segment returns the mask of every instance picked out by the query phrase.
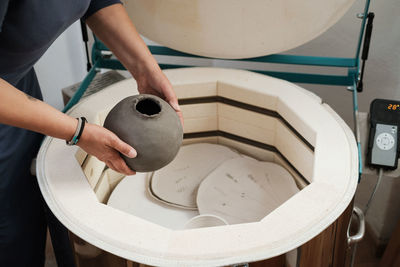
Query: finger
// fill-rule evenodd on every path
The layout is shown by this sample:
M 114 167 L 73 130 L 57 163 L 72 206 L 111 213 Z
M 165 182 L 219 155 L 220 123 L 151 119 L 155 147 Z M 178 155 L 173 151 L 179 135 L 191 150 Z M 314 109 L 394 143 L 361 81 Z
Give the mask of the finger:
M 165 84 L 164 85 L 162 91 L 164 95 L 165 99 L 174 109 L 177 112 L 181 111 L 176 95 L 173 89 L 171 84 L 169 82 Z
M 183 127 L 184 123 L 182 111 L 181 111 L 178 103 L 177 100 L 173 100 L 175 101 L 170 101 L 169 104 L 173 107 L 177 114 L 181 122 L 181 123 Z
M 181 122 L 183 128 L 184 125 L 184 122 L 183 115 L 181 111 L 178 111 L 176 112 Z
M 176 112 L 181 122 L 182 126 L 184 125 L 183 115 L 179 105 L 178 102 L 176 95 L 171 86 L 170 86 L 165 90 L 164 91 L 165 97 L 168 102 L 171 106 Z
M 118 156 L 118 157 L 114 159 L 112 163 L 118 170 L 118 172 L 123 173 L 127 175 L 132 175 L 136 174 L 136 172 L 130 169 L 122 158 Z
M 104 162 L 107 164 L 106 165 L 113 170 L 118 172 L 118 171 L 113 164 L 112 161 L 108 160 Z
M 179 105 L 177 99 L 171 99 L 173 100 L 169 100 L 169 103 L 176 112 L 180 112 L 181 110 Z
M 138 155 L 137 154 L 136 150 L 126 143 L 121 140 L 117 137 L 116 136 L 112 139 L 112 143 L 111 144 L 114 149 L 118 151 L 122 154 L 130 158 L 134 158 Z

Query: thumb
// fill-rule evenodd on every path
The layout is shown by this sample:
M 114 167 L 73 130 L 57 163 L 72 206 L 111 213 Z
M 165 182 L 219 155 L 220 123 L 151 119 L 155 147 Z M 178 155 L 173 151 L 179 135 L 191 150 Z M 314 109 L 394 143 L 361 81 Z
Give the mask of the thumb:
M 173 89 L 170 83 L 168 82 L 166 83 L 165 83 L 162 89 L 165 99 L 176 112 L 180 112 L 181 111 L 177 98 Z
M 175 100 L 169 101 L 169 103 L 176 112 L 181 122 L 182 126 L 184 125 L 183 115 L 178 103 L 176 99 Z
M 114 144 L 114 148 L 122 154 L 130 158 L 135 158 L 137 155 L 137 151 L 129 145 L 124 142 L 118 138 Z
M 175 99 L 171 100 L 170 99 L 169 103 L 176 112 L 180 112 L 181 110 L 177 100 Z

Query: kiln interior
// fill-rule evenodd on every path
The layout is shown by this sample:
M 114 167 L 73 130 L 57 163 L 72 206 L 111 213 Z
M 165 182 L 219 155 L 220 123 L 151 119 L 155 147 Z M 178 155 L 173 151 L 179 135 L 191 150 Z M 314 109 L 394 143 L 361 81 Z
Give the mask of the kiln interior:
M 305 124 L 301 125 L 301 129 L 309 134 L 305 137 L 278 112 L 274 107 L 284 105 L 278 98 L 265 93 L 261 94 L 246 89 L 236 85 L 217 81 L 212 83 L 200 83 L 178 86 L 174 87 L 177 93 L 184 92 L 186 96 L 182 96 L 179 100 L 184 116 L 184 145 L 196 143 L 210 143 L 223 145 L 236 150 L 241 153 L 259 160 L 277 163 L 286 169 L 293 177 L 298 188 L 302 189 L 312 182 L 314 155 L 315 133 Z M 140 188 L 119 189 L 119 197 L 123 200 L 112 200 L 110 206 L 174 230 L 179 230 L 189 218 L 199 215 L 197 211 L 181 209 L 176 207 L 171 207 L 155 200 L 147 188 L 151 174 L 137 174 L 133 180 L 120 186 Z M 106 204 L 118 184 L 124 179 L 123 175 L 107 168 L 105 164 L 82 150 L 78 150 L 75 156 L 81 166 L 84 173 L 99 202 Z M 121 202 L 145 201 L 139 205 L 156 205 L 160 207 L 142 212 L 132 208 L 132 203 L 123 203 Z M 94 122 L 102 126 L 111 106 L 106 109 L 96 112 Z M 168 221 L 169 211 L 181 214 L 182 222 L 177 223 Z M 253 104 L 252 98 L 265 103 L 272 103 L 272 108 L 266 108 Z M 297 110 L 289 107 L 286 110 L 291 116 L 295 116 Z M 129 194 L 139 194 L 133 200 Z M 166 209 L 164 213 L 158 209 Z M 157 214 L 148 214 L 152 212 Z

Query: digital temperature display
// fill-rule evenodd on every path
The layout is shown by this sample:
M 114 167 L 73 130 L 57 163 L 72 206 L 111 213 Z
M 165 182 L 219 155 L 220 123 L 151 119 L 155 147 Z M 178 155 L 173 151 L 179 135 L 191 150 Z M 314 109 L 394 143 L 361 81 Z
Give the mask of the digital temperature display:
M 370 114 L 374 114 L 372 120 L 375 120 L 374 123 L 381 123 L 385 124 L 398 125 L 400 130 L 400 101 L 393 100 L 379 99 L 375 99 L 371 104 L 370 110 Z
M 400 101 L 384 99 L 376 99 L 371 102 L 369 115 L 370 121 L 370 131 L 368 144 L 367 161 L 368 165 L 379 168 L 383 168 L 393 170 L 397 168 L 398 164 L 398 160 L 400 153 Z
M 387 107 L 388 110 L 400 110 L 400 104 L 388 104 Z

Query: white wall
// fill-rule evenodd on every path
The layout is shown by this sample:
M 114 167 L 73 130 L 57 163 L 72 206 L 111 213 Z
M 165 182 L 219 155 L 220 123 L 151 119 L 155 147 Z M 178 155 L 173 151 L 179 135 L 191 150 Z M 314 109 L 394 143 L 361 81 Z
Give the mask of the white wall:
M 62 109 L 63 105 L 61 89 L 68 86 L 81 81 L 86 73 L 86 62 L 79 21 L 69 27 L 52 45 L 41 59 L 36 63 L 35 68 L 43 94 L 45 101 L 58 109 Z
M 370 10 L 375 13 L 374 27 L 370 49 L 369 59 L 367 62 L 364 83 L 364 92 L 359 95 L 359 103 L 361 111 L 368 111 L 370 102 L 376 98 L 400 99 L 400 5 L 400 1 L 396 0 L 388 0 L 382 1 L 376 0 L 372 0 Z M 293 52 L 308 54 L 342 56 L 352 56 L 355 52 L 360 21 L 355 15 L 363 10 L 364 4 L 363 0 L 357 0 L 355 5 L 351 9 L 336 25 L 321 36 L 312 42 L 296 49 Z M 351 95 L 344 91 L 337 90 L 333 92 L 338 87 L 327 87 L 305 85 L 303 86 L 316 92 L 335 108 L 348 123 L 352 125 L 352 117 L 348 111 L 350 101 L 341 102 L 345 99 L 349 99 Z

